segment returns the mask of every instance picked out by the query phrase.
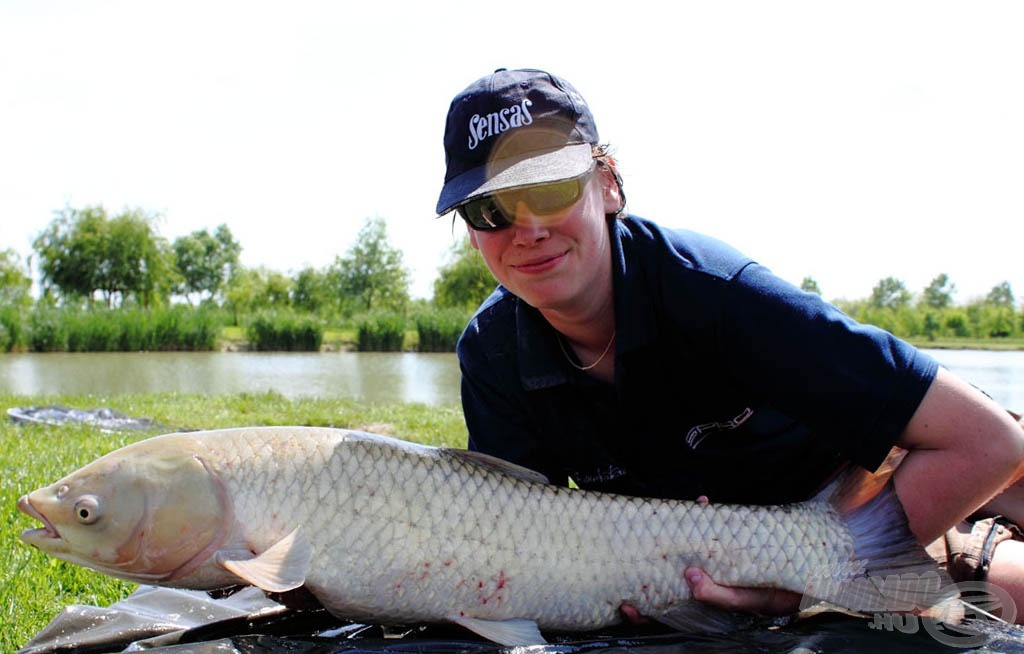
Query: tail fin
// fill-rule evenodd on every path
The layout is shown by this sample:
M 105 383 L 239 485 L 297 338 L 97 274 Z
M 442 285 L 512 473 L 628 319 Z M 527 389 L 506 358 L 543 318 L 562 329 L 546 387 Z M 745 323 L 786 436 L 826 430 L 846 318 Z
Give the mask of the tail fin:
M 955 625 L 962 620 L 964 612 L 957 587 L 949 576 L 925 550 L 911 531 L 893 485 L 886 474 L 881 490 L 867 501 L 862 501 L 866 493 L 860 492 L 857 501 L 849 501 L 851 490 L 866 488 L 863 483 L 852 483 L 849 477 L 840 478 L 822 492 L 818 499 L 829 499 L 845 520 L 854 540 L 855 559 L 848 568 L 809 580 L 800 609 L 806 609 L 820 600 L 862 613 L 919 613 Z
M 886 486 L 907 453 L 904 449 L 894 446 L 880 466 L 873 473 L 851 464 L 840 470 L 823 490 L 814 499 L 831 503 L 841 515 L 847 516 L 877 496 Z

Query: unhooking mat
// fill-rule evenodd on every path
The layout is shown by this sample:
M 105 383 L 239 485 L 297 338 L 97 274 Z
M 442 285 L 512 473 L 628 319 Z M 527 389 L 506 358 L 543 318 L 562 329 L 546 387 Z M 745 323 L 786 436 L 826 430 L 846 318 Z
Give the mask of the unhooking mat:
M 799 654 L 845 652 L 899 653 L 962 652 L 1024 654 L 1024 628 L 973 621 L 968 629 L 954 632 L 912 616 L 864 618 L 825 612 L 802 620 L 765 622 L 763 626 L 725 634 L 680 634 L 659 626 L 617 628 L 595 633 L 551 636 L 552 645 L 507 649 L 455 627 L 433 626 L 397 630 L 340 621 L 318 608 L 290 609 L 268 598 L 259 590 L 249 587 L 217 600 L 203 592 L 140 586 L 131 596 L 108 607 L 69 606 L 19 652 L 23 654 L 143 651 L 165 654 L 259 654 L 277 652 L 300 654 L 457 654 L 581 654 L 588 651 L 604 654 L 680 654 L 688 652 L 751 652 Z
M 56 426 L 72 423 L 80 423 L 89 424 L 108 431 L 144 430 L 159 427 L 150 418 L 133 418 L 108 408 L 98 408 L 87 410 L 70 408 L 59 405 L 44 405 L 46 406 L 14 407 L 7 409 L 8 418 L 13 422 L 52 425 Z

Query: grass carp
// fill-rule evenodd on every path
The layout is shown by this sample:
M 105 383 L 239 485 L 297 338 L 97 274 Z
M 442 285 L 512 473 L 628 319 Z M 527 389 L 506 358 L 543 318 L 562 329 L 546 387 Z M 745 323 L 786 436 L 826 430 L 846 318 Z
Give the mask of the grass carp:
M 431 447 L 358 431 L 309 427 L 259 427 L 167 434 L 129 444 L 18 500 L 18 508 L 44 525 L 22 533 L 22 540 L 57 558 L 138 583 L 204 590 L 247 583 L 273 593 L 303 586 L 337 617 L 376 624 L 456 623 L 500 644 L 521 645 L 545 643 L 541 631 L 566 632 L 594 630 L 621 622 L 620 605 L 628 602 L 643 614 L 684 630 L 701 627 L 710 609 L 692 600 L 682 572 L 690 565 L 702 566 L 717 582 L 738 586 L 774 586 L 858 611 L 911 610 L 949 601 L 933 583 L 925 593 L 919 580 L 935 574 L 935 566 L 908 529 L 892 487 L 844 516 L 825 498 L 784 506 L 726 505 L 620 496 L 552 486 L 540 475 L 492 457 L 454 449 Z

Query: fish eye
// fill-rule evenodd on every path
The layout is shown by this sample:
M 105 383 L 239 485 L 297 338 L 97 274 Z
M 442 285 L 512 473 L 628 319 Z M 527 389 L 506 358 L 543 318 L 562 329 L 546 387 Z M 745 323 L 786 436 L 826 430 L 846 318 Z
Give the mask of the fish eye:
M 74 510 L 75 516 L 81 524 L 87 525 L 95 523 L 99 519 L 101 515 L 99 503 L 96 497 L 88 495 L 82 497 L 75 503 Z

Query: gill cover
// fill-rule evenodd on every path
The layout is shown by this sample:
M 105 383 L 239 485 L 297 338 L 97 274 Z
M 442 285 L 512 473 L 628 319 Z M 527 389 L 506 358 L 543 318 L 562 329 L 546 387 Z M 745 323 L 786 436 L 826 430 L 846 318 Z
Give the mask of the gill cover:
M 47 524 L 47 529 L 24 533 L 23 539 L 52 555 L 120 578 L 147 583 L 157 583 L 185 575 L 203 563 L 217 548 L 232 522 L 230 505 L 222 485 L 193 452 L 200 451 L 194 440 L 177 433 L 138 442 L 114 451 L 47 487 L 27 495 L 28 513 L 33 514 Z

